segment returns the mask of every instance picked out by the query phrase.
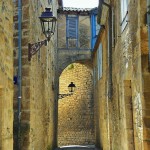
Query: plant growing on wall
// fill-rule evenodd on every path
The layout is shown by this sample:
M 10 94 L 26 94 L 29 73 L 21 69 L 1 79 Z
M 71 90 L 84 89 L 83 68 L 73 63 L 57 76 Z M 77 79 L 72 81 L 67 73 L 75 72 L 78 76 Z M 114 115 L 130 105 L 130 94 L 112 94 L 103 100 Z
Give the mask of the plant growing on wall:
M 69 70 L 74 69 L 74 64 L 70 64 L 67 68 Z

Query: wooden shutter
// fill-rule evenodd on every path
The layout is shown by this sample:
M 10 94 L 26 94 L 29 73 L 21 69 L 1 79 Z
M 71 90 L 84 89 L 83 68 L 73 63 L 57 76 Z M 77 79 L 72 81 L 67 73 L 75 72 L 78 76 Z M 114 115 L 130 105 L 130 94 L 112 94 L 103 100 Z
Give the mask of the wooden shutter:
M 68 22 L 67 29 L 68 33 L 67 31 L 68 34 L 67 35 L 68 38 L 72 38 L 76 39 L 77 37 L 77 17 L 68 17 L 67 23 Z
M 78 17 L 76 16 L 67 16 L 67 47 L 70 48 L 74 48 L 78 47 Z

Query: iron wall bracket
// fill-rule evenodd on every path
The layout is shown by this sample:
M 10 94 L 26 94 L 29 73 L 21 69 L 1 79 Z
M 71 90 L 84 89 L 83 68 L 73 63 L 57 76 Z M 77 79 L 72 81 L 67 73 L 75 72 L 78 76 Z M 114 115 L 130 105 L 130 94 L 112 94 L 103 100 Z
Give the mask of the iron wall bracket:
M 68 93 L 70 94 L 59 94 L 58 97 L 60 99 L 65 98 L 65 97 L 73 95 L 73 93 Z
M 47 41 L 47 39 L 36 43 L 30 44 L 32 43 L 28 43 L 28 60 L 31 61 L 32 56 L 36 54 L 43 45 L 47 46 L 48 39 Z

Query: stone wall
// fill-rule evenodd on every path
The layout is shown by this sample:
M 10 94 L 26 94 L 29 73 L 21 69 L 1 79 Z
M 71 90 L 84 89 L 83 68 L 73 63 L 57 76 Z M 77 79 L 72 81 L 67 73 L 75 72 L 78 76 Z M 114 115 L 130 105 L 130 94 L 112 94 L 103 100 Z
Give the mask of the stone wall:
M 78 36 L 77 35 L 78 40 L 77 38 L 78 43 L 78 47 L 68 47 L 74 49 L 78 48 L 83 49 L 89 49 L 91 48 L 90 44 L 91 36 L 90 19 L 90 15 L 84 15 L 84 12 L 83 15 L 77 14 L 76 12 L 76 16 L 78 17 L 78 26 L 77 30 Z M 64 13 L 58 13 L 58 48 L 62 49 L 66 49 L 67 47 L 67 22 L 66 24 L 67 20 L 67 16 L 71 15 L 73 12 L 69 11 L 68 12 L 63 14 Z M 73 16 L 75 16 L 74 13 Z
M 92 73 L 91 66 L 90 66 L 86 64 L 74 63 L 70 65 L 69 65 L 62 73 L 59 79 L 59 92 L 64 94 L 69 92 L 68 91 L 68 86 L 72 81 L 76 85 L 76 89 L 73 95 L 71 96 L 66 97 L 62 99 L 59 99 L 58 104 L 58 146 L 71 145 L 94 145 L 95 143 L 95 139 L 94 118 L 94 107 L 93 94 L 93 90 Z
M 7 149 L 12 150 L 13 148 L 13 5 L 11 0 L 5 1 L 0 0 L 0 35 L 1 33 L 0 40 L 0 148 L 1 150 L 5 150 Z
M 109 141 L 110 139 L 108 138 L 111 138 L 109 132 L 109 115 L 108 102 L 107 92 L 108 85 L 107 81 L 108 77 L 108 57 L 107 43 L 106 39 L 107 37 L 107 33 L 105 29 L 99 41 L 101 44 L 102 42 L 102 61 L 103 59 L 102 68 L 102 77 L 99 81 L 98 78 L 98 71 L 97 54 L 98 54 L 96 51 L 93 59 L 93 63 L 94 77 L 93 76 L 94 84 L 94 95 L 95 111 L 94 109 L 95 115 L 94 121 L 95 123 L 96 143 L 96 145 L 98 148 L 109 149 L 110 144 Z M 102 143 L 104 142 L 105 144 Z
M 28 60 L 28 43 L 34 43 L 45 39 L 45 38 L 41 30 L 41 26 L 40 21 L 38 17 L 41 15 L 42 11 L 45 11 L 45 7 L 53 7 L 53 12 L 56 17 L 57 3 L 58 2 L 54 0 L 50 5 L 48 1 L 39 0 L 41 1 L 27 1 L 22 2 L 22 47 L 22 57 L 21 55 L 22 61 L 22 88 L 21 111 L 21 136 L 20 134 L 21 142 L 20 140 L 22 150 L 32 149 L 41 150 L 53 149 L 53 147 L 56 147 L 56 120 L 57 115 L 56 110 L 56 100 L 54 100 L 55 96 L 54 91 L 55 71 L 56 67 L 55 68 L 54 63 L 56 65 L 56 37 L 57 33 L 55 33 L 51 40 L 46 47 L 44 46 L 32 57 L 30 63 Z M 15 66 L 14 70 L 14 74 L 17 75 L 18 69 L 18 41 L 17 43 L 18 35 L 18 14 L 17 16 L 18 7 L 17 2 L 14 2 L 15 11 L 14 16 L 15 25 L 14 38 L 15 47 L 14 54 L 15 54 L 14 61 Z M 15 118 L 14 125 L 15 131 L 17 131 L 17 108 L 18 104 L 17 99 L 17 93 L 18 89 L 16 84 L 15 86 L 14 103 L 15 114 Z M 16 136 L 17 132 L 15 132 L 14 137 L 15 142 L 14 149 L 16 148 L 17 139 Z
M 129 150 L 133 149 L 138 150 L 147 150 L 150 148 L 149 139 L 148 132 L 149 134 L 149 101 L 148 103 L 149 88 L 148 55 L 147 29 L 144 18 L 146 11 L 146 2 L 141 1 L 136 1 L 130 0 L 128 7 L 128 21 L 127 25 L 123 31 L 121 31 L 120 20 L 120 4 L 117 0 L 112 1 L 114 9 L 114 21 L 115 19 L 114 28 L 116 30 L 113 30 L 115 42 L 113 44 L 114 48 L 112 50 L 112 67 L 113 91 L 113 95 L 110 100 L 108 97 L 109 85 L 109 66 L 108 62 L 109 57 L 108 52 L 108 14 L 101 17 L 106 18 L 105 29 L 100 38 L 97 44 L 102 42 L 103 46 L 103 76 L 99 81 L 96 77 L 96 83 L 99 83 L 94 87 L 98 90 L 95 93 L 96 100 L 98 104 L 96 111 L 98 112 L 96 121 L 97 123 L 96 133 L 98 133 L 97 137 L 97 145 L 105 150 L 111 149 L 114 150 Z M 94 67 L 97 68 L 97 53 L 95 51 L 94 63 Z M 97 69 L 96 69 L 95 73 L 97 74 Z M 102 11 L 106 11 L 105 9 Z
M 144 17 L 146 13 L 146 2 L 142 3 L 142 0 L 140 6 L 141 10 L 140 14 L 141 28 L 140 32 L 141 38 L 141 59 L 142 77 L 142 81 L 143 79 L 142 86 L 143 93 L 142 102 L 142 113 L 143 131 L 143 144 L 144 150 L 146 150 L 150 149 L 150 140 L 149 142 L 150 136 L 149 138 L 150 132 L 150 113 L 149 115 L 150 107 L 149 99 L 150 95 L 150 90 L 149 88 L 150 82 L 149 78 L 150 79 L 149 67 L 150 67 L 148 64 L 149 56 L 148 56 L 149 51 L 148 46 L 148 29 L 146 25 L 145 27 L 145 21 Z

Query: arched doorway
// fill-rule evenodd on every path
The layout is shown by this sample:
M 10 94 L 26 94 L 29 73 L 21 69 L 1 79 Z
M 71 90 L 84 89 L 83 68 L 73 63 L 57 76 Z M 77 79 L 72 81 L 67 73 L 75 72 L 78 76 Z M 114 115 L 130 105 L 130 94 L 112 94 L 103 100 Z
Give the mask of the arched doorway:
M 59 93 L 63 94 L 68 93 L 68 88 L 67 88 L 70 82 L 74 82 L 76 86 L 76 89 L 73 95 L 58 100 L 58 146 L 71 145 L 94 145 L 95 140 L 94 119 L 94 110 L 93 89 L 93 84 L 92 75 L 93 77 L 92 69 L 88 64 L 74 63 L 66 67 L 62 73 L 59 78 Z

